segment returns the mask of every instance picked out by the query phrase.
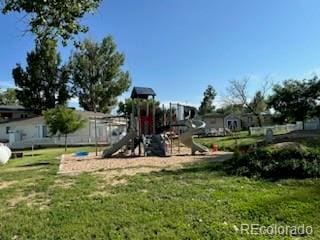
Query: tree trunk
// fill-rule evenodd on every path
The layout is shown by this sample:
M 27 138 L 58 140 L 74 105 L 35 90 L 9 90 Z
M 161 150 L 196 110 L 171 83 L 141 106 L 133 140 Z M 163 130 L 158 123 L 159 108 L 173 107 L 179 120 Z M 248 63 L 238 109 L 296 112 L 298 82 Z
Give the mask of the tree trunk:
M 67 134 L 65 134 L 65 152 L 67 152 Z

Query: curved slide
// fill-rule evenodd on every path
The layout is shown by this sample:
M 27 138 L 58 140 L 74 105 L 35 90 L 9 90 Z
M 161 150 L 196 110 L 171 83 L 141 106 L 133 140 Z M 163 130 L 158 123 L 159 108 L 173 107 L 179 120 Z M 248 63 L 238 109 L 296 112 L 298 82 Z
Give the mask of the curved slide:
M 205 122 L 198 120 L 189 120 L 184 124 L 190 129 L 186 132 L 181 134 L 180 137 L 180 141 L 186 146 L 190 148 L 191 148 L 193 156 L 196 152 L 197 152 L 204 153 L 202 152 L 206 152 L 210 151 L 204 146 L 195 142 L 193 138 L 193 135 L 199 131 L 201 129 L 205 127 Z
M 122 147 L 130 142 L 130 140 L 136 137 L 136 131 L 134 130 L 132 130 L 126 134 L 122 139 L 113 145 L 109 148 L 103 151 L 102 158 L 106 158 L 110 157 L 115 153 Z

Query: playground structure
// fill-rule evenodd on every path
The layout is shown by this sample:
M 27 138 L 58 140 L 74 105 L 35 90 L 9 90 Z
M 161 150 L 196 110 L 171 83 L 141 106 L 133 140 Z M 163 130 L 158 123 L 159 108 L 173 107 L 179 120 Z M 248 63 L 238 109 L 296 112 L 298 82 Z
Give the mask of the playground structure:
M 175 146 L 178 148 L 176 152 L 180 153 L 180 143 L 191 150 L 191 154 L 194 155 L 198 152 L 203 153 L 210 151 L 206 147 L 199 144 L 194 141 L 193 136 L 201 129 L 205 128 L 205 123 L 197 118 L 197 112 L 194 107 L 170 103 L 169 109 L 165 109 L 164 105 L 156 107 L 155 94 L 152 88 L 134 87 L 131 96 L 132 104 L 130 118 L 128 126 L 127 134 L 121 139 L 103 152 L 102 157 L 107 159 L 119 151 L 127 155 L 136 156 L 158 156 L 163 157 L 173 155 Z

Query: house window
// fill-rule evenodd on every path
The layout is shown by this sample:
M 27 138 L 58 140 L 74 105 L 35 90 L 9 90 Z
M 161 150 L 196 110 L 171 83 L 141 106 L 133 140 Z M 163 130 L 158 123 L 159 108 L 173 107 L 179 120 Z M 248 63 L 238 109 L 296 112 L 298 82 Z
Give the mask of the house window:
M 12 119 L 13 118 L 13 114 L 11 113 L 1 113 L 1 117 L 5 119 Z
M 48 137 L 48 129 L 46 125 L 42 125 L 40 124 L 36 126 L 36 137 L 39 138 L 43 138 Z
M 10 127 L 8 125 L 6 128 L 6 134 L 9 134 L 10 130 Z
M 236 120 L 227 120 L 227 125 L 229 129 L 234 131 L 237 130 L 238 130 L 238 121 Z
M 46 125 L 43 125 L 42 128 L 43 133 L 43 137 L 48 137 L 48 129 Z
M 23 113 L 22 115 L 21 113 L 20 118 L 23 119 L 24 117 Z
M 253 119 L 252 116 L 248 117 L 248 123 L 250 123 L 254 120 Z
M 39 125 L 37 126 L 36 127 L 36 137 L 38 138 L 42 138 L 41 133 L 41 126 Z
M 104 127 L 102 126 L 98 126 L 97 129 L 97 137 L 102 138 L 103 136 Z

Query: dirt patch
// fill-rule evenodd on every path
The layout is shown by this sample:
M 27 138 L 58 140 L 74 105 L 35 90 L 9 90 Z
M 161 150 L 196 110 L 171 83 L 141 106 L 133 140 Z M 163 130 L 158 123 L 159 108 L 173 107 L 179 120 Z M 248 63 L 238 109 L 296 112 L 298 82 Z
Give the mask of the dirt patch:
M 93 173 L 95 176 L 99 177 L 100 181 L 102 182 L 97 189 L 97 190 L 90 194 L 89 196 L 94 198 L 99 197 L 106 197 L 114 195 L 109 191 L 106 189 L 106 185 L 116 186 L 119 185 L 124 185 L 128 183 L 128 179 L 125 177 L 134 175 L 138 173 L 147 173 L 151 172 L 157 169 L 150 168 L 146 168 L 140 167 L 142 168 L 123 169 L 113 170 L 108 170 L 98 171 Z
M 44 195 L 46 194 L 37 193 L 33 192 L 27 195 L 23 195 L 22 193 L 17 194 L 14 198 L 11 198 L 8 202 L 9 207 L 16 207 L 18 204 L 23 203 L 25 202 L 28 207 L 35 207 L 40 209 L 38 210 L 44 210 L 49 208 L 50 201 L 51 200 Z
M 136 166 L 138 167 L 123 168 L 119 169 L 103 170 L 95 172 L 94 174 L 99 177 L 105 182 L 113 186 L 127 183 L 127 181 L 126 177 L 128 176 L 132 176 L 139 173 L 147 173 L 161 171 L 165 168 L 159 167 L 158 167 Z M 177 168 L 179 167 L 166 167 L 167 170 L 171 169 L 172 170 Z
M 60 162 L 59 173 L 64 175 L 71 176 L 77 175 L 84 172 L 91 172 L 95 175 L 100 178 L 103 183 L 99 189 L 91 194 L 92 197 L 103 196 L 103 197 L 111 195 L 105 188 L 105 184 L 113 186 L 127 184 L 127 176 L 132 176 L 139 173 L 143 173 L 158 172 L 164 170 L 174 170 L 182 168 L 188 163 L 194 163 L 204 161 L 221 162 L 230 158 L 234 155 L 229 152 L 216 152 L 205 155 L 195 155 L 197 156 L 188 155 L 165 157 L 127 157 L 103 159 L 99 156 L 97 156 L 93 153 L 89 154 L 89 156 L 85 158 L 77 158 L 71 155 L 63 155 Z M 56 185 L 64 184 L 66 188 L 70 187 L 73 183 L 65 182 L 63 178 L 56 181 Z
M 9 168 L 2 171 L 5 172 L 18 172 L 22 171 L 37 170 L 47 170 L 42 166 L 32 166 L 28 167 L 24 166 L 15 166 L 17 167 Z
M 16 184 L 18 182 L 16 181 L 4 181 L 0 182 L 0 190 L 3 189 L 4 189 Z
M 70 189 L 74 184 L 74 180 L 70 178 L 59 178 L 55 180 L 53 187 L 56 187 L 66 189 Z

